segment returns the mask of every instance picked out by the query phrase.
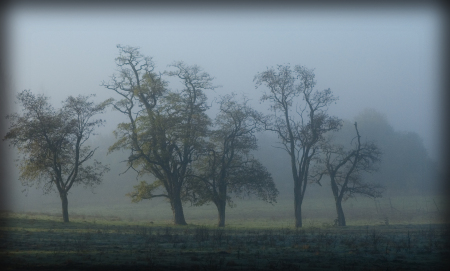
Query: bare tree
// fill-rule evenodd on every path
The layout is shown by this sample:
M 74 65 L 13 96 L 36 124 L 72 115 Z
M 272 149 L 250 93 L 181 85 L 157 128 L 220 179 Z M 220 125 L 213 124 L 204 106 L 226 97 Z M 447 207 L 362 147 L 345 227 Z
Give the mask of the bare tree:
M 30 185 L 44 183 L 44 192 L 50 192 L 55 185 L 62 202 L 63 222 L 69 222 L 68 207 L 68 193 L 73 185 L 80 184 L 87 186 L 92 186 L 100 183 L 104 173 L 110 169 L 97 161 L 90 165 L 85 163 L 92 158 L 96 149 L 92 149 L 84 143 L 94 134 L 95 128 L 103 124 L 103 119 L 91 119 L 104 111 L 106 103 L 96 104 L 88 101 L 89 96 L 69 97 L 63 104 L 61 109 L 56 110 L 48 102 L 48 97 L 33 94 L 29 91 L 25 90 L 16 97 L 22 106 L 23 115 L 17 113 L 7 116 L 11 124 L 9 131 L 3 140 L 10 140 L 11 144 L 16 147 L 22 155 L 20 167 L 20 179 L 24 185 Z
M 346 222 L 344 212 L 342 206 L 342 201 L 355 196 L 357 194 L 374 198 L 381 197 L 384 188 L 378 184 L 364 182 L 362 175 L 364 173 L 370 173 L 378 170 L 377 165 L 381 159 L 381 152 L 375 143 L 368 142 L 361 144 L 361 137 L 358 130 L 356 121 L 355 123 L 356 137 L 351 150 L 346 150 L 342 145 L 334 144 L 329 141 L 322 143 L 321 147 L 323 155 L 317 159 L 320 165 L 316 168 L 317 178 L 315 181 L 319 183 L 323 175 L 328 175 L 330 178 L 332 192 L 334 197 L 337 215 L 337 226 L 346 226 Z
M 279 65 L 276 69 L 272 68 L 255 76 L 256 86 L 265 85 L 268 89 L 261 98 L 262 101 L 271 101 L 271 106 L 272 114 L 260 120 L 264 125 L 266 130 L 275 132 L 278 136 L 281 147 L 290 155 L 290 160 L 294 185 L 294 193 L 295 227 L 302 227 L 302 221 L 301 208 L 305 194 L 309 176 L 309 167 L 313 158 L 318 152 L 319 147 L 318 143 L 323 139 L 323 135 L 329 131 L 338 130 L 341 126 L 341 120 L 335 117 L 332 117 L 327 114 L 327 110 L 330 105 L 338 99 L 332 95 L 330 89 L 326 89 L 321 91 L 313 90 L 316 84 L 314 71 L 298 65 L 292 71 L 289 65 Z M 296 99 L 300 98 L 302 102 L 301 105 Z

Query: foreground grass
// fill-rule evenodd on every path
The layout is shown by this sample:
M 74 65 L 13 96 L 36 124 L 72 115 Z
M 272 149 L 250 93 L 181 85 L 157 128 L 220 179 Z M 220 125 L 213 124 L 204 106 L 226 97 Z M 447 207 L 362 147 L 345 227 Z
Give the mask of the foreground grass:
M 326 223 L 311 223 L 304 228 L 298 230 L 288 226 L 276 227 L 255 227 L 251 225 L 261 225 L 250 220 L 239 225 L 219 229 L 211 225 L 193 224 L 186 226 L 174 226 L 165 222 L 127 221 L 114 216 L 98 216 L 72 215 L 70 224 L 61 223 L 59 216 L 37 213 L 20 214 L 14 213 L 3 213 L 0 218 L 3 268 L 7 270 L 28 270 L 32 269 L 53 270 L 65 269 L 72 270 L 215 270 L 388 270 L 447 270 L 445 259 L 450 258 L 450 251 L 446 242 L 449 236 L 446 225 L 433 223 L 421 224 L 392 224 L 354 225 L 342 228 L 333 227 Z

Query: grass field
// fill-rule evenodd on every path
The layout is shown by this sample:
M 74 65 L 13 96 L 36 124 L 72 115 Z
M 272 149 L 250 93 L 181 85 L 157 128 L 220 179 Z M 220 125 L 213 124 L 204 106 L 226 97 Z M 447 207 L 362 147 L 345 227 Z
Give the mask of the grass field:
M 445 197 L 419 196 L 397 196 L 391 198 L 387 197 L 375 200 L 367 198 L 353 199 L 343 203 L 344 210 L 348 225 L 369 225 L 384 224 L 386 219 L 395 224 L 418 224 L 441 223 L 445 222 L 440 214 L 446 207 Z M 151 201 L 145 200 L 139 203 L 131 203 L 129 198 L 125 198 L 112 202 L 105 202 L 99 203 L 93 196 L 93 201 L 86 200 L 76 202 L 75 198 L 69 198 L 69 217 L 80 216 L 114 217 L 118 220 L 133 222 L 138 221 L 170 224 L 172 220 L 172 214 L 169 203 L 162 199 L 156 199 Z M 236 206 L 232 208 L 227 207 L 226 214 L 226 224 L 230 226 L 273 227 L 288 227 L 294 224 L 294 214 L 293 201 L 289 198 L 280 197 L 274 205 L 255 200 L 235 200 Z M 316 197 L 308 195 L 304 201 L 302 209 L 304 226 L 318 226 L 333 223 L 336 216 L 334 204 L 332 197 Z M 206 225 L 213 225 L 217 223 L 217 210 L 214 205 L 195 207 L 185 204 L 184 209 L 187 224 Z M 52 195 L 45 198 L 54 200 L 44 205 L 35 206 L 31 204 L 26 210 L 18 211 L 20 213 L 30 212 L 47 214 L 53 216 L 61 216 L 61 204 L 57 195 Z
M 5 212 L 1 214 L 1 255 L 4 269 L 17 270 L 129 270 L 311 270 L 447 270 L 446 259 L 450 259 L 448 224 L 439 213 L 444 207 L 443 199 L 427 197 L 398 197 L 376 201 L 363 199 L 345 203 L 348 227 L 333 227 L 335 215 L 329 199 L 310 199 L 304 206 L 304 227 L 298 230 L 293 227 L 291 200 L 280 200 L 275 206 L 255 201 L 238 201 L 236 208 L 228 209 L 225 229 L 215 227 L 217 213 L 213 206 L 195 207 L 185 207 L 185 213 L 189 226 L 172 226 L 169 205 L 164 202 L 137 204 L 123 204 L 103 206 L 86 204 L 71 209 L 70 223 L 62 224 L 59 209 L 37 212 L 19 213 Z

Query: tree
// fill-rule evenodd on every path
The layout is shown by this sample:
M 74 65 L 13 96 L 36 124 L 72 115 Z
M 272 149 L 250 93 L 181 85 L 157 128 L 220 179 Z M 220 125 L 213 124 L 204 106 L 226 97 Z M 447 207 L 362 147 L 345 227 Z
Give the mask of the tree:
M 276 197 L 278 193 L 271 175 L 263 165 L 251 155 L 250 151 L 257 149 L 257 141 L 254 133 L 259 130 L 257 119 L 259 114 L 247 105 L 247 98 L 241 105 L 234 100 L 234 95 L 226 95 L 220 99 L 220 111 L 216 118 L 215 123 L 217 129 L 210 132 L 209 143 L 205 149 L 205 154 L 199 159 L 195 165 L 196 172 L 191 177 L 190 188 L 193 193 L 192 201 L 199 206 L 211 201 L 216 205 L 218 212 L 218 227 L 225 227 L 225 212 L 226 204 L 233 205 L 230 194 L 238 196 L 247 195 L 254 195 L 269 203 L 276 202 Z
M 375 166 L 381 161 L 381 153 L 377 145 L 371 142 L 361 143 L 361 137 L 358 130 L 356 121 L 354 124 L 356 132 L 356 140 L 352 149 L 347 151 L 341 144 L 334 144 L 329 141 L 325 142 L 321 145 L 323 156 L 317 159 L 320 164 L 320 169 L 317 170 L 318 176 L 317 182 L 319 183 L 323 175 L 329 175 L 331 186 L 335 202 L 336 210 L 338 216 L 337 221 L 337 226 L 346 226 L 346 221 L 342 206 L 342 201 L 354 196 L 358 194 L 374 198 L 381 197 L 383 190 L 381 185 L 372 183 L 364 182 L 362 173 L 371 173 L 379 169 Z
M 341 122 L 338 118 L 329 116 L 327 113 L 328 106 L 337 100 L 328 88 L 322 91 L 313 91 L 316 84 L 314 71 L 298 65 L 292 71 L 289 65 L 279 65 L 277 69 L 272 68 L 255 76 L 256 86 L 265 85 L 268 89 L 261 98 L 261 101 L 270 101 L 272 114 L 260 120 L 262 121 L 266 130 L 275 132 L 280 140 L 281 148 L 285 150 L 290 157 L 290 161 L 294 186 L 294 195 L 295 227 L 302 227 L 302 223 L 301 208 L 307 186 L 309 175 L 309 166 L 314 156 L 318 153 L 319 147 L 318 143 L 323 140 L 323 136 L 326 132 L 338 130 L 341 126 Z M 296 106 L 294 112 L 293 103 L 297 97 L 302 97 L 303 103 Z
M 94 159 L 94 163 L 87 166 L 86 162 L 92 158 L 96 150 L 85 144 L 89 137 L 94 134 L 95 128 L 103 124 L 103 120 L 92 118 L 98 114 L 103 113 L 106 103 L 96 104 L 89 101 L 90 96 L 68 97 L 61 109 L 55 109 L 48 103 L 48 98 L 43 95 L 35 95 L 26 89 L 18 94 L 17 98 L 22 107 L 23 114 L 16 113 L 6 116 L 10 121 L 10 128 L 3 140 L 10 140 L 10 144 L 16 147 L 23 156 L 20 160 L 20 179 L 24 185 L 31 185 L 44 183 L 43 188 L 46 193 L 50 192 L 55 185 L 62 201 L 63 222 L 69 222 L 68 207 L 68 193 L 73 185 L 82 184 L 86 186 L 92 186 L 100 183 L 104 173 L 110 169 Z
M 174 217 L 174 223 L 180 225 L 186 225 L 182 205 L 182 201 L 186 193 L 186 177 L 191 171 L 191 163 L 197 159 L 196 152 L 202 145 L 210 121 L 205 112 L 207 108 L 204 90 L 216 88 L 211 84 L 213 78 L 196 66 L 188 66 L 182 62 L 176 62 L 170 66 L 176 69 L 163 74 L 180 79 L 185 87 L 178 92 L 166 90 L 167 82 L 162 79 L 162 74 L 154 73 L 154 64 L 151 58 L 142 56 L 136 47 L 118 46 L 120 54 L 116 61 L 119 71 L 119 76 L 112 75 L 112 83 L 103 83 L 104 86 L 120 95 L 122 99 L 118 101 L 112 101 L 113 107 L 127 116 L 128 122 L 119 124 L 115 133 L 117 141 L 114 145 L 110 147 L 110 151 L 122 149 L 131 150 L 127 161 L 129 166 L 138 172 L 138 176 L 149 174 L 157 178 L 153 183 L 142 182 L 136 186 L 134 192 L 128 194 L 136 202 L 145 199 L 163 197 L 169 199 Z

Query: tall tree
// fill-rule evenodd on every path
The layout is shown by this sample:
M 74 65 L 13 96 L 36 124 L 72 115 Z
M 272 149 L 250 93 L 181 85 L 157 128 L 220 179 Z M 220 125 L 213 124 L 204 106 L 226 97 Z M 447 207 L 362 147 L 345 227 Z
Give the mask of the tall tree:
M 3 140 L 10 140 L 11 144 L 16 147 L 23 156 L 20 160 L 20 179 L 24 185 L 43 184 L 44 192 L 50 192 L 56 185 L 62 204 L 63 222 L 69 222 L 68 205 L 68 193 L 73 185 L 82 184 L 86 186 L 92 186 L 100 183 L 104 173 L 110 169 L 94 159 L 94 163 L 88 165 L 86 162 L 92 158 L 96 150 L 85 144 L 89 137 L 94 134 L 95 128 L 103 124 L 103 120 L 92 118 L 104 111 L 106 103 L 96 104 L 89 101 L 89 96 L 68 97 L 61 109 L 55 109 L 48 103 L 48 97 L 41 95 L 35 95 L 26 89 L 17 96 L 18 101 L 22 107 L 23 114 L 16 113 L 6 116 L 10 121 L 10 128 Z
M 195 154 L 206 134 L 207 127 L 210 121 L 205 112 L 207 108 L 205 95 L 203 91 L 207 89 L 215 89 L 211 82 L 213 78 L 196 66 L 189 66 L 179 61 L 170 66 L 176 69 L 165 73 L 166 75 L 180 79 L 185 87 L 178 91 L 170 91 L 166 88 L 167 82 L 162 79 L 162 74 L 154 73 L 154 64 L 151 58 L 142 56 L 137 48 L 126 46 L 118 46 L 121 55 L 115 60 L 120 71 L 118 76 L 113 76 L 110 83 L 103 83 L 104 86 L 120 95 L 123 99 L 111 102 L 115 108 L 127 116 L 128 122 L 119 124 L 115 133 L 118 140 L 109 150 L 127 149 L 131 152 L 128 158 L 129 167 L 137 171 L 140 176 L 149 174 L 157 178 L 153 183 L 141 182 L 130 195 L 134 202 L 157 197 L 164 197 L 168 199 L 171 205 L 175 224 L 186 225 L 182 205 L 182 201 L 185 194 L 185 180 L 191 169 L 191 163 L 197 158 Z
M 233 205 L 230 194 L 237 196 L 254 195 L 269 203 L 276 202 L 277 190 L 270 174 L 262 164 L 252 156 L 250 152 L 257 149 L 257 141 L 255 134 L 259 129 L 257 121 L 259 114 L 248 105 L 248 100 L 244 98 L 243 103 L 235 102 L 234 94 L 222 97 L 219 103 L 220 109 L 215 121 L 216 129 L 211 131 L 208 144 L 205 149 L 205 153 L 195 165 L 195 169 L 190 186 L 193 193 L 193 201 L 195 205 L 202 205 L 208 202 L 212 202 L 216 205 L 218 212 L 218 227 L 225 227 L 225 214 L 226 204 Z
M 294 195 L 295 227 L 302 227 L 302 220 L 301 209 L 309 177 L 309 166 L 314 156 L 318 153 L 319 147 L 318 143 L 323 139 L 323 135 L 329 131 L 338 130 L 341 126 L 341 120 L 328 115 L 327 110 L 330 105 L 337 100 L 329 89 L 319 91 L 314 89 L 316 84 L 314 71 L 301 66 L 296 65 L 293 71 L 289 65 L 279 65 L 277 69 L 271 68 L 264 72 L 257 74 L 254 79 L 257 87 L 264 85 L 269 89 L 262 97 L 261 101 L 270 101 L 272 114 L 261 120 L 266 130 L 275 132 L 280 140 L 281 148 L 285 150 L 289 156 L 294 184 Z M 296 99 L 301 98 L 301 104 Z
M 346 150 L 342 145 L 334 143 L 330 141 L 322 142 L 321 146 L 322 156 L 316 160 L 320 163 L 316 169 L 318 179 L 314 181 L 319 183 L 323 175 L 330 176 L 331 188 L 333 193 L 337 215 L 337 226 L 346 226 L 346 222 L 344 212 L 342 206 L 342 201 L 357 195 L 362 195 L 374 198 L 381 197 L 383 190 L 381 185 L 364 181 L 363 177 L 363 173 L 371 173 L 377 170 L 377 165 L 381 160 L 381 152 L 376 144 L 372 142 L 361 143 L 361 137 L 358 130 L 356 121 L 354 125 L 356 131 L 356 135 L 352 149 Z

